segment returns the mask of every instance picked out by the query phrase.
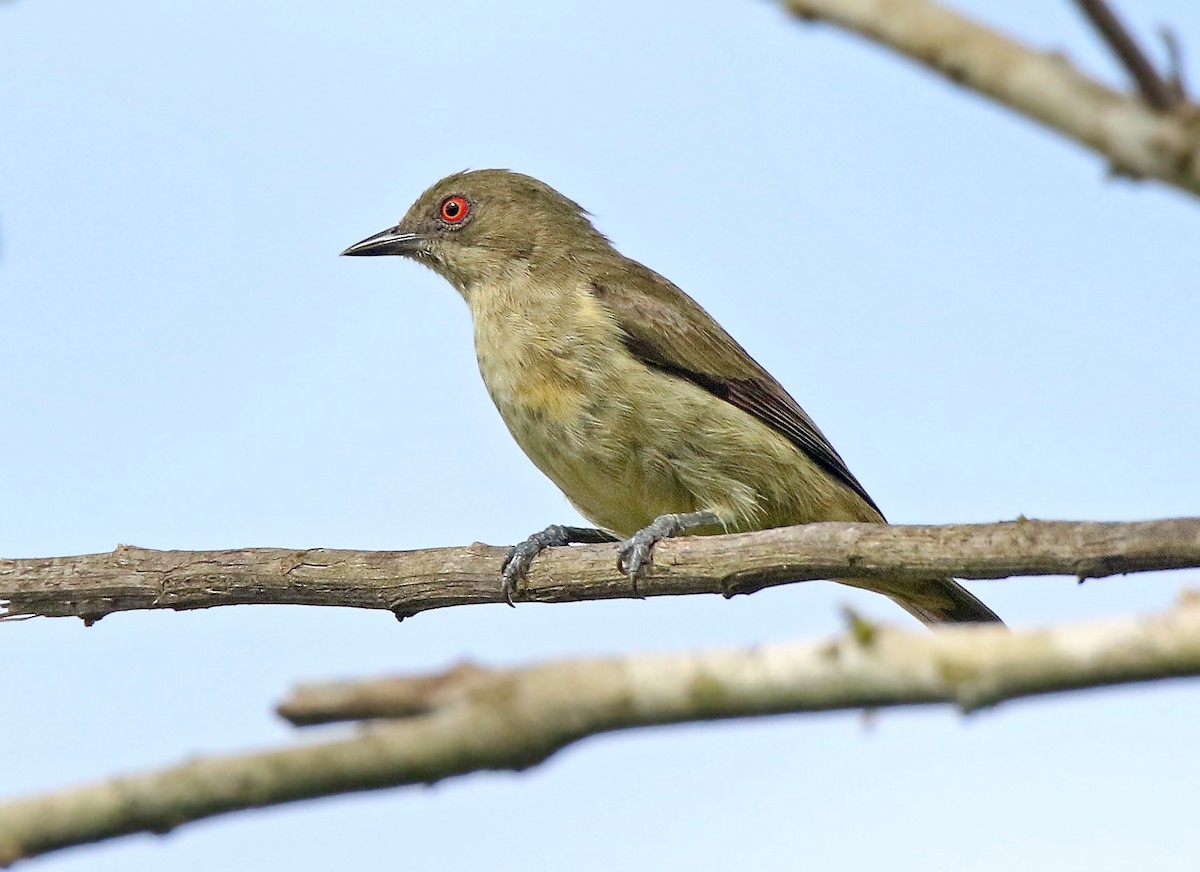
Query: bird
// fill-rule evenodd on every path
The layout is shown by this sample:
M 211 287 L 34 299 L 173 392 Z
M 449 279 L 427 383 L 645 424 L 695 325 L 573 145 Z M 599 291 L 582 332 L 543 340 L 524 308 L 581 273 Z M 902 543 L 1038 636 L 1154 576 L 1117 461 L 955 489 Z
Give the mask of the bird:
M 490 396 L 518 446 L 595 528 L 553 524 L 511 548 L 500 570 L 500 586 L 509 604 L 539 553 L 546 548 L 579 543 L 619 542 L 617 567 L 636 586 L 651 564 L 655 545 L 665 537 L 751 531 L 822 521 L 886 523 L 883 513 L 810 417 L 785 389 L 692 298 L 659 273 L 619 253 L 582 207 L 535 177 L 503 169 L 478 169 L 449 174 L 422 193 L 399 222 L 344 249 L 344 256 L 401 255 L 433 269 L 457 290 L 470 308 L 478 367 Z M 1001 621 L 990 609 L 953 579 L 836 578 L 837 582 L 885 594 L 926 625 Z

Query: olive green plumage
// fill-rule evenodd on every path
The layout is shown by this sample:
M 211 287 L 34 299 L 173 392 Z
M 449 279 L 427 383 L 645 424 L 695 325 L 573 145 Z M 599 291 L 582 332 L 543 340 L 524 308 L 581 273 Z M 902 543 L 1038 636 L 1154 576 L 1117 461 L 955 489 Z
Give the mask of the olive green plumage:
M 662 516 L 685 516 L 666 532 L 743 531 L 826 520 L 885 522 L 881 512 L 819 429 L 789 394 L 691 298 L 662 276 L 617 252 L 577 205 L 537 179 L 503 170 L 482 170 L 451 175 L 423 193 L 399 224 L 347 249 L 346 254 L 403 254 L 432 267 L 457 289 L 471 308 L 479 367 L 489 393 L 518 444 L 586 518 L 619 537 L 630 537 Z M 922 582 L 843 578 L 843 583 L 884 593 L 925 622 L 999 620 L 990 610 L 950 578 Z M 645 559 L 660 533 L 639 538 Z M 636 557 L 630 575 L 641 572 Z M 544 542 L 527 549 L 530 558 Z

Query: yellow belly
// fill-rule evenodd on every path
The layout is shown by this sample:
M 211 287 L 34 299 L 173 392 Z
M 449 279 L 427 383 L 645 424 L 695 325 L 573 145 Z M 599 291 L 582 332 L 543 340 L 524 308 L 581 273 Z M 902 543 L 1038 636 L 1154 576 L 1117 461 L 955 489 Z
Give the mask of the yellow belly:
M 703 510 L 715 513 L 725 524 L 708 532 L 757 529 L 820 520 L 880 520 L 877 514 L 850 490 L 833 479 L 790 442 L 762 422 L 689 381 L 651 368 L 627 353 L 612 322 L 587 304 L 514 312 L 510 300 L 492 309 L 479 300 L 472 304 L 479 368 L 491 396 L 513 437 L 538 468 L 553 480 L 580 512 L 599 527 L 627 537 L 662 514 Z M 547 317 L 570 318 L 567 322 L 543 323 Z

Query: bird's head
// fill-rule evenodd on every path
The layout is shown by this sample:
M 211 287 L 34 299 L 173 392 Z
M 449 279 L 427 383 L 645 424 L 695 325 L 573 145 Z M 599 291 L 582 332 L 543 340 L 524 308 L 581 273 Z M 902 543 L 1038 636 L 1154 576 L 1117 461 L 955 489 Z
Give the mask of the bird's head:
M 456 173 L 436 183 L 421 195 L 398 224 L 348 247 L 342 254 L 353 256 L 400 255 L 422 262 L 450 281 L 469 301 L 472 290 L 482 284 L 498 284 L 610 251 L 609 243 L 591 224 L 583 208 L 535 178 L 506 170 L 490 169 Z

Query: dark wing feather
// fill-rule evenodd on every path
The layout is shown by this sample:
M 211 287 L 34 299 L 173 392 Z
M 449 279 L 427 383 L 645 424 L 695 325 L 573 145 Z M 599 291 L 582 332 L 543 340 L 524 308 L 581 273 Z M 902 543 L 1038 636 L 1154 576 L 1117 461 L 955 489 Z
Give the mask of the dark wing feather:
M 625 345 L 634 356 L 651 366 L 688 380 L 744 411 L 776 430 L 837 480 L 852 490 L 878 512 L 877 506 L 809 416 L 767 371 L 763 368 L 696 303 L 672 283 L 642 265 L 629 260 L 619 268 L 608 269 L 592 282 L 591 293 L 609 309 L 623 333 Z

